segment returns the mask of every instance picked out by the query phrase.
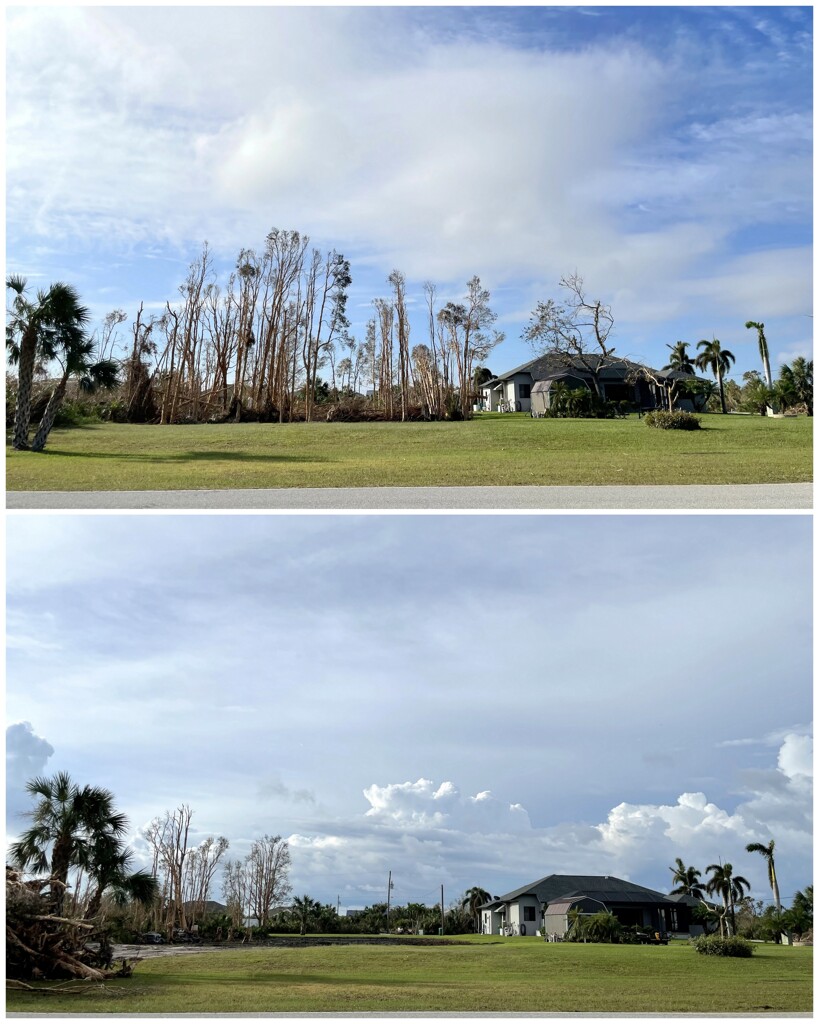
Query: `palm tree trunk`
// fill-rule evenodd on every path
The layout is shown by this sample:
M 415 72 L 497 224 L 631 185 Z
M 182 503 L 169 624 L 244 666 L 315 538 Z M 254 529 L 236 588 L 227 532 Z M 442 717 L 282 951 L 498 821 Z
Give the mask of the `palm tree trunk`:
M 104 885 L 101 881 L 97 886 L 92 897 L 89 902 L 85 915 L 85 919 L 91 919 L 95 917 L 100 908 L 103 894 Z
M 15 415 L 15 429 L 12 443 L 12 447 L 17 450 L 24 450 L 28 448 L 28 433 L 30 417 L 34 367 L 37 346 L 36 332 L 32 329 L 28 329 L 23 335 L 21 340 L 18 379 L 18 391 Z
M 724 384 L 721 371 L 718 367 L 716 374 L 720 395 L 722 414 L 727 414 L 727 409 L 724 390 Z
M 67 888 L 67 881 L 71 857 L 71 841 L 61 837 L 55 842 L 52 854 L 51 865 L 51 875 L 54 881 L 50 888 L 50 901 L 53 914 L 61 916 Z
M 47 438 L 53 426 L 58 411 L 63 401 L 67 387 L 68 373 L 66 372 L 51 395 L 31 447 L 32 451 L 43 451 Z
M 770 868 L 770 881 L 776 909 L 778 914 L 781 913 L 781 905 L 779 888 L 775 870 L 773 865 L 773 861 L 771 861 Z

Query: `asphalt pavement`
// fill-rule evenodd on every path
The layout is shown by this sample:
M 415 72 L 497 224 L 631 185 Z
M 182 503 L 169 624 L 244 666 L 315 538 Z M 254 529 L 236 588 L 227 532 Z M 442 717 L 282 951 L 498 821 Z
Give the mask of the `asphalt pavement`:
M 585 509 L 613 510 L 768 509 L 803 510 L 812 509 L 813 485 L 809 483 L 777 484 L 621 486 L 528 486 L 317 488 L 127 491 L 7 491 L 7 509 L 80 509 L 269 510 L 273 509 L 374 510 L 539 510 L 562 510 Z

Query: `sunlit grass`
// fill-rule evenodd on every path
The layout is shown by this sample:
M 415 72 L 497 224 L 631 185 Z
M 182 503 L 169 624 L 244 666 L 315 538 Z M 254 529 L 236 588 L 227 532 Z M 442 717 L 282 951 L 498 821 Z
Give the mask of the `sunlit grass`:
M 45 454 L 7 450 L 7 485 L 10 490 L 102 490 L 463 485 L 598 484 L 692 484 L 796 482 L 811 480 L 812 421 L 806 418 L 773 419 L 714 415 L 704 416 L 702 431 L 656 431 L 635 416 L 622 420 L 536 420 L 524 415 L 484 415 L 470 422 L 335 424 L 242 424 L 189 426 L 101 425 L 52 432 Z
M 812 949 L 759 945 L 749 960 L 701 957 L 687 943 L 673 942 L 667 947 L 548 944 L 534 938 L 448 946 L 350 946 L 250 949 L 159 958 L 140 964 L 133 978 L 106 983 L 102 989 L 89 989 L 88 995 L 56 996 L 8 993 L 8 1010 L 44 1013 L 169 1013 L 489 1011 L 505 1012 L 700 1013 L 808 1012 L 811 1008 Z

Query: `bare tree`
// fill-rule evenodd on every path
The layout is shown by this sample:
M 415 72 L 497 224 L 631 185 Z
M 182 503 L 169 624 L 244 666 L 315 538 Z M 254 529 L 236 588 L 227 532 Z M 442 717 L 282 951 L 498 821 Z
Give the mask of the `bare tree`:
M 222 892 L 227 908 L 227 912 L 231 921 L 228 939 L 233 939 L 233 932 L 243 929 L 248 901 L 248 874 L 245 862 L 228 860 L 224 866 L 222 881 Z
M 432 352 L 427 345 L 419 344 L 412 349 L 412 356 L 415 378 L 422 402 L 433 416 L 438 415 L 438 400 L 437 387 L 439 378 L 437 365 Z
M 473 368 L 476 358 L 482 362 L 491 350 L 502 340 L 503 335 L 495 331 L 490 336 L 487 332 L 498 317 L 489 306 L 490 292 L 482 287 L 480 280 L 476 275 L 467 282 L 467 293 L 464 303 L 448 303 L 438 312 L 437 319 L 445 332 L 448 346 L 456 361 L 458 372 L 459 401 L 462 416 L 468 417 L 471 413 Z
M 409 344 L 410 328 L 406 306 L 406 285 L 405 278 L 402 272 L 394 269 L 387 280 L 393 287 L 393 304 L 395 315 L 398 344 L 398 371 L 401 406 L 401 420 L 405 421 L 408 417 L 409 403 L 409 390 L 411 381 Z
M 378 342 L 380 346 L 380 357 L 378 369 L 378 375 L 379 387 L 378 392 L 379 402 L 388 419 L 393 419 L 393 344 L 394 310 L 390 302 L 382 298 L 373 299 L 373 305 L 376 309 L 378 333 Z
M 290 863 L 289 844 L 278 835 L 274 836 L 264 835 L 261 839 L 254 841 L 245 863 L 247 875 L 247 897 L 252 914 L 256 917 L 260 926 L 265 927 L 269 922 L 272 909 L 290 893 L 291 889 L 288 878 Z
M 616 362 L 614 346 L 608 341 L 614 326 L 614 318 L 610 307 L 599 300 L 589 300 L 586 296 L 583 279 L 576 273 L 562 278 L 559 284 L 567 295 L 562 303 L 554 300 L 539 301 L 522 338 L 529 342 L 536 354 L 550 353 L 563 358 L 567 366 L 581 365 L 591 377 L 597 396 L 602 397 L 600 378 L 601 371 Z
M 152 388 L 153 378 L 150 368 L 150 359 L 157 354 L 157 347 L 151 336 L 155 325 L 155 318 L 149 318 L 147 322 L 143 322 L 144 303 L 141 303 L 135 321 L 132 326 L 133 342 L 130 355 L 125 364 L 126 381 L 125 382 L 128 417 L 139 422 L 154 420 L 156 413 Z
M 209 899 L 214 875 L 221 859 L 229 846 L 227 838 L 223 836 L 215 837 L 209 836 L 197 847 L 190 849 L 185 859 L 183 871 L 183 901 L 191 921 L 201 921 L 205 915 L 206 905 Z
M 113 359 L 115 349 L 119 340 L 115 329 L 127 320 L 127 315 L 122 309 L 114 309 L 106 315 L 101 326 L 98 349 L 100 360 Z
M 170 934 L 176 921 L 183 930 L 187 930 L 188 923 L 184 907 L 184 886 L 183 882 L 185 862 L 188 851 L 188 840 L 193 810 L 184 803 L 173 811 L 166 811 L 163 817 L 154 819 L 145 831 L 145 835 L 154 852 L 154 873 L 161 879 L 162 891 L 166 904 L 165 929 Z

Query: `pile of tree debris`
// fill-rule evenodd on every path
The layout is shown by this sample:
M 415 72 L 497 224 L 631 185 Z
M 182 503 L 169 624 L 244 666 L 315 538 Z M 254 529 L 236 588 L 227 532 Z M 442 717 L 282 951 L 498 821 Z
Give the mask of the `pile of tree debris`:
M 130 976 L 134 963 L 126 961 L 114 968 L 110 943 L 104 935 L 95 934 L 97 925 L 92 921 L 75 920 L 52 913 L 49 899 L 44 893 L 60 882 L 53 877 L 24 880 L 22 872 L 6 866 L 6 975 L 13 987 L 28 987 L 24 981 L 63 980 L 83 980 L 100 982 L 109 978 Z

